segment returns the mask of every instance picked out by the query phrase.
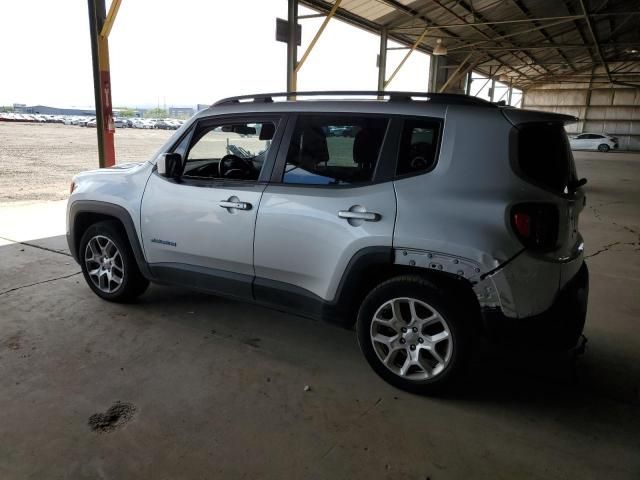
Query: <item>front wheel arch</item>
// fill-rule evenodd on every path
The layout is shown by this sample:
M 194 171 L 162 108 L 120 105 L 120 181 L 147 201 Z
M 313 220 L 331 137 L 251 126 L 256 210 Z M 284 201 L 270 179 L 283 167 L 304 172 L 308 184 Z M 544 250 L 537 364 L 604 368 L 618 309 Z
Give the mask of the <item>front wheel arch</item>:
M 79 200 L 70 205 L 68 219 L 69 230 L 67 238 L 70 251 L 76 261 L 80 263 L 79 245 L 81 237 L 90 226 L 98 222 L 106 220 L 113 220 L 117 222 L 124 236 L 128 241 L 139 270 L 145 277 L 150 279 L 151 275 L 131 216 L 124 207 L 106 202 L 87 200 Z
M 79 243 L 79 256 L 83 275 L 89 287 L 102 299 L 114 302 L 128 302 L 142 294 L 148 287 L 149 281 L 139 270 L 126 234 L 121 227 L 120 221 L 110 219 L 91 224 L 83 233 Z

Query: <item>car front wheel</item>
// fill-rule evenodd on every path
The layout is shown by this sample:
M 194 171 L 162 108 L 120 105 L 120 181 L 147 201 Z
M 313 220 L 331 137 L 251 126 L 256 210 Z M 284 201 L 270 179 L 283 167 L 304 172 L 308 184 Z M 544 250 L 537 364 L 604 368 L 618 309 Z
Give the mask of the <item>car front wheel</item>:
M 608 152 L 610 149 L 609 145 L 605 144 L 601 144 L 598 146 L 598 150 L 601 152 Z
M 469 357 L 471 344 L 470 328 L 455 301 L 429 281 L 417 276 L 401 276 L 386 281 L 371 291 L 362 304 L 357 318 L 357 331 L 360 348 L 374 371 L 386 381 L 402 389 L 416 393 L 427 394 L 437 393 L 448 387 L 463 373 Z
M 129 244 L 116 222 L 112 221 L 103 221 L 92 225 L 88 228 L 81 238 L 79 254 L 83 274 L 88 285 L 98 296 L 106 300 L 116 302 L 123 302 L 128 301 L 140 295 L 147 289 L 149 282 L 140 272 Z

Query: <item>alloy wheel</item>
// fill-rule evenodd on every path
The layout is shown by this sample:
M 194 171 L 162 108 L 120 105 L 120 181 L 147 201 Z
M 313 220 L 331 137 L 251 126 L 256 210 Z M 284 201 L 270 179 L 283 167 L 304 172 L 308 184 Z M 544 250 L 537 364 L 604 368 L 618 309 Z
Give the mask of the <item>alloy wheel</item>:
M 378 308 L 371 323 L 370 336 L 376 355 L 387 369 L 402 378 L 414 381 L 426 380 L 437 376 L 442 373 L 451 360 L 454 346 L 451 332 L 445 318 L 432 306 L 418 299 L 405 297 L 391 299 Z
M 122 256 L 114 242 L 105 236 L 101 235 L 96 235 L 90 239 L 86 246 L 84 259 L 87 272 L 92 283 L 101 291 L 105 293 L 113 293 L 121 287 L 124 279 L 125 271 Z

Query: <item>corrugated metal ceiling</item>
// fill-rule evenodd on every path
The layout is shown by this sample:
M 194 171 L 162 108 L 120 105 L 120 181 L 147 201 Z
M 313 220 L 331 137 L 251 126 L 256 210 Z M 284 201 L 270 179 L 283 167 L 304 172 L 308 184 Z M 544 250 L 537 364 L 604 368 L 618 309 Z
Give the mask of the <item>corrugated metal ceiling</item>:
M 630 79 L 630 72 L 640 72 L 640 0 L 347 0 L 342 0 L 337 16 L 348 22 L 374 32 L 379 32 L 386 27 L 390 38 L 405 45 L 412 45 L 426 27 L 427 34 L 418 48 L 430 53 L 439 37 L 444 41 L 448 49 L 448 57 L 454 61 L 461 62 L 470 55 L 468 62 L 477 62 L 475 70 L 488 75 L 507 75 L 515 85 L 525 88 L 535 84 L 574 80 L 591 71 L 595 66 L 607 64 L 609 74 L 605 69 L 602 74 L 608 81 L 623 82 Z M 300 0 L 301 4 L 326 13 L 332 6 L 334 1 L 316 0 Z M 608 67 L 613 63 L 620 71 Z

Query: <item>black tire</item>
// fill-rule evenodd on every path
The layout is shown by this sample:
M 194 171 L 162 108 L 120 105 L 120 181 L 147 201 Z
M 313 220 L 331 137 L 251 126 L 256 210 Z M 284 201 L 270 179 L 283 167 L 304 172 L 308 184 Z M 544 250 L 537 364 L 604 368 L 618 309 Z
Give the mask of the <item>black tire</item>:
M 607 152 L 611 149 L 610 148 L 607 144 L 601 144 L 598 146 L 598 150 L 601 152 Z
M 382 283 L 370 292 L 364 300 L 359 310 L 356 327 L 359 345 L 366 359 L 375 372 L 387 382 L 401 389 L 420 394 L 432 394 L 443 393 L 457 383 L 466 369 L 471 354 L 472 340 L 472 326 L 461 307 L 460 302 L 431 282 L 419 276 L 408 275 L 393 278 Z M 424 379 L 407 379 L 391 371 L 379 357 L 371 337 L 371 332 L 374 315 L 389 301 L 397 298 L 411 298 L 428 305 L 440 316 L 448 328 L 452 346 L 446 365 L 434 376 Z M 405 340 L 404 349 L 409 341 Z
M 119 303 L 128 302 L 142 294 L 149 287 L 149 282 L 142 274 L 139 269 L 127 238 L 118 222 L 114 221 L 101 221 L 90 226 L 82 236 L 79 247 L 79 257 L 83 274 L 87 283 L 96 295 L 106 300 Z M 104 237 L 112 242 L 120 253 L 123 272 L 121 284 L 110 292 L 103 291 L 96 285 L 90 276 L 85 258 L 87 253 L 87 245 L 96 236 Z

